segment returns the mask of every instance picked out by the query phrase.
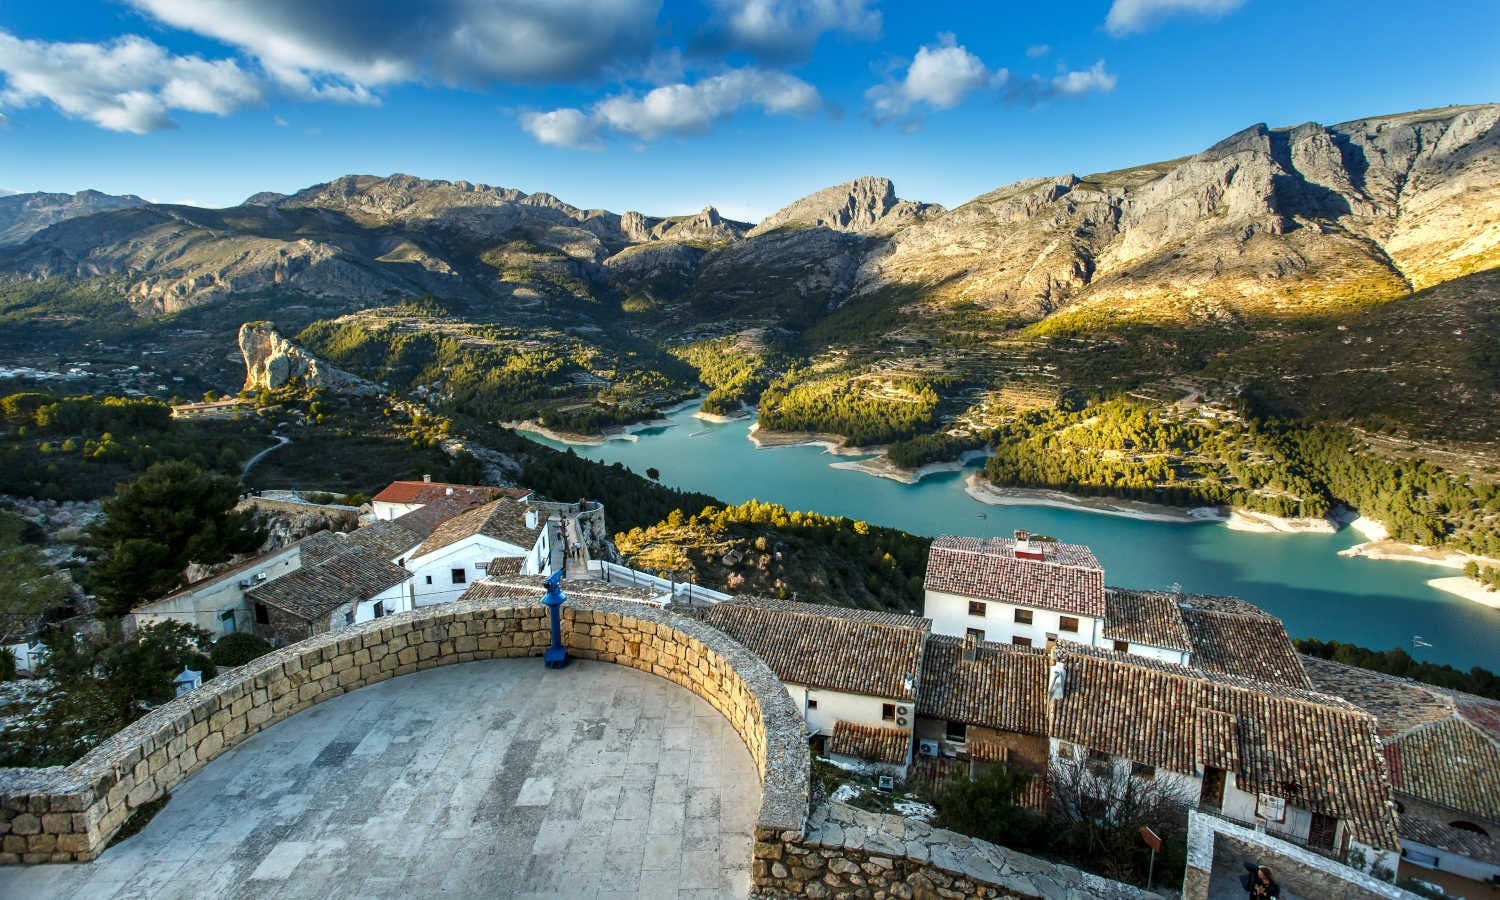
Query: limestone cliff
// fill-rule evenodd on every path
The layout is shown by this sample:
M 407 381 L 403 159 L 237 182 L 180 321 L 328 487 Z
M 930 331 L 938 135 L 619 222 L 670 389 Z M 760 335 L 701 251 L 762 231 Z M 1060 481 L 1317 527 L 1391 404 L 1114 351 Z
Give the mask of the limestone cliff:
M 943 212 L 943 206 L 898 199 L 892 181 L 882 177 L 862 177 L 849 182 L 818 191 L 779 210 L 764 220 L 748 233 L 752 237 L 784 228 L 824 228 L 836 231 L 866 234 L 889 234 Z
M 251 322 L 240 326 L 238 343 L 246 368 L 245 390 L 275 390 L 297 379 L 306 387 L 361 392 L 376 390 L 369 382 L 343 371 L 308 353 L 284 338 L 268 322 Z

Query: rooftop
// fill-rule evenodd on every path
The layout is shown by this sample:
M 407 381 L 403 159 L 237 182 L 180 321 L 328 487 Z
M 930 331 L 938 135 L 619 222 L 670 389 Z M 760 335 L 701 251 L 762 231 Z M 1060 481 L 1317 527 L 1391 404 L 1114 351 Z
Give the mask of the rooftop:
M 932 542 L 924 584 L 925 589 L 1100 618 L 1105 615 L 1104 572 L 1091 551 L 1085 546 L 1046 541 L 942 536 Z
M 354 546 L 311 565 L 307 565 L 252 589 L 246 593 L 251 600 L 270 605 L 308 623 L 321 620 L 343 605 L 368 600 L 412 577 L 412 573 L 366 548 Z
M 1500 745 L 1472 723 L 1457 717 L 1420 725 L 1390 742 L 1386 749 L 1392 784 L 1397 791 L 1453 809 L 1500 821 Z
M 1438 690 L 1415 682 L 1312 656 L 1301 656 L 1302 664 L 1315 690 L 1344 698 L 1377 717 L 1379 730 L 1383 737 L 1403 733 L 1420 725 L 1451 718 L 1454 714 L 1454 703 Z
M 1106 593 L 1106 613 L 1102 633 L 1104 638 L 1180 651 L 1190 651 L 1192 646 L 1178 606 L 1180 595 L 1165 592 L 1129 590 L 1109 588 Z
M 833 733 L 826 746 L 828 753 L 879 762 L 900 765 L 907 761 L 912 739 L 912 732 L 902 729 L 856 724 L 840 720 L 835 723 Z
M 705 612 L 703 619 L 761 657 L 783 681 L 805 686 L 911 702 L 917 697 L 916 681 L 920 674 L 923 646 L 932 624 L 927 619 L 897 614 L 760 598 L 742 598 L 716 604 Z
M 1183 625 L 1191 641 L 1191 666 L 1212 673 L 1234 675 L 1292 688 L 1311 689 L 1311 684 L 1303 668 L 1301 659 L 1280 620 L 1267 614 L 1250 604 L 1230 598 L 1212 598 L 1185 594 L 1178 604 Z
M 916 705 L 920 715 L 1008 731 L 1045 735 L 1047 729 L 1047 705 L 1045 689 L 1049 664 L 1045 650 L 988 642 L 973 643 L 973 660 L 964 660 L 965 639 L 936 634 L 928 636 L 922 664 L 921 695 Z
M 310 535 L 299 544 L 303 565 L 315 565 L 356 548 L 366 550 L 389 562 L 421 542 L 421 537 L 401 524 L 394 521 L 378 520 L 349 532 L 341 533 L 325 531 Z
M 464 592 L 459 600 L 525 599 L 539 602 L 546 591 L 546 578 L 540 575 L 525 576 L 491 572 L 481 581 L 475 583 Z M 656 600 L 663 596 L 663 591 L 632 586 L 580 579 L 562 582 L 561 588 L 565 596 L 577 598 L 626 600 L 636 602 Z
M 529 510 L 526 505 L 508 497 L 503 497 L 462 513 L 441 523 L 411 556 L 419 558 L 476 535 L 482 535 L 527 550 L 533 546 L 545 525 L 545 520 L 539 515 L 536 527 L 527 527 L 525 518 Z
M 507 496 L 517 500 L 529 495 L 529 490 L 486 485 L 470 485 L 423 481 L 394 481 L 373 497 L 372 501 L 402 504 L 423 504 L 445 499 L 468 501 L 469 505 L 483 503 L 500 496 Z
M 1279 686 L 1087 647 L 1059 644 L 1054 651 L 1067 670 L 1066 697 L 1052 703 L 1051 736 L 1086 747 L 1176 772 L 1195 773 L 1199 764 L 1232 766 L 1241 790 L 1273 794 L 1312 811 L 1347 820 L 1355 838 L 1374 847 L 1398 847 L 1386 776 L 1374 718 L 1340 699 L 1289 686 Z

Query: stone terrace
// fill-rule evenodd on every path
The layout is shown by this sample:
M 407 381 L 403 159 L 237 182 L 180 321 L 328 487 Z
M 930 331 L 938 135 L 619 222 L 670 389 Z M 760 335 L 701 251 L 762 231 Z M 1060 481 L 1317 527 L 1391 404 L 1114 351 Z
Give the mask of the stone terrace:
M 753 761 L 725 718 L 687 690 L 632 669 L 583 660 L 553 673 L 533 659 L 479 661 L 419 672 L 341 696 L 265 730 L 216 759 L 183 784 L 145 830 L 85 865 L 0 868 L 0 897 L 331 897 L 354 896 L 716 897 L 747 894 L 759 789 Z

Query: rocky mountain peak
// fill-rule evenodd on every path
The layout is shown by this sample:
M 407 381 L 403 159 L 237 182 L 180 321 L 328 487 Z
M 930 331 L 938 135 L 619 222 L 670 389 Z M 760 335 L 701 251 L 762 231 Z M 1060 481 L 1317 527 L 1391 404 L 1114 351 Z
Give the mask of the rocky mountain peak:
M 826 228 L 834 231 L 871 234 L 886 234 L 943 211 L 941 206 L 898 200 L 892 181 L 886 178 L 866 176 L 816 192 L 781 209 L 760 223 L 750 234 L 754 236 L 783 228 Z
M 361 391 L 373 390 L 373 386 L 358 377 L 339 369 L 311 354 L 284 338 L 269 322 L 249 322 L 242 325 L 238 334 L 238 343 L 246 368 L 245 390 L 276 390 L 294 379 L 300 379 L 306 387 Z

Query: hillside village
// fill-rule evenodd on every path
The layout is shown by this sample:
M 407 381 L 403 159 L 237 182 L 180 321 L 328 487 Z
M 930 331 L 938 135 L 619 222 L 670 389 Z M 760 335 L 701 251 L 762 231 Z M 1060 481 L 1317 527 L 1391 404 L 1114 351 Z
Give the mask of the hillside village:
M 1023 802 L 1044 808 L 1058 772 L 1071 772 L 1104 795 L 1113 784 L 1147 785 L 1181 800 L 1206 827 L 1268 839 L 1256 852 L 1276 860 L 1283 886 L 1316 885 L 1327 872 L 1363 872 L 1385 882 L 1414 876 L 1465 896 L 1484 896 L 1500 873 L 1500 704 L 1299 655 L 1279 620 L 1236 598 L 1111 588 L 1090 548 L 1019 531 L 1011 539 L 940 536 L 928 555 L 923 616 L 724 594 L 619 565 L 601 503 L 547 501 L 524 489 L 423 481 L 395 481 L 374 497 L 351 532 L 319 531 L 134 609 L 127 628 L 174 619 L 221 636 L 249 630 L 282 647 L 378 619 L 463 601 L 540 600 L 548 577 L 561 572 L 566 596 L 659 608 L 700 621 L 765 660 L 801 714 L 813 753 L 847 772 L 884 777 L 882 788 L 979 776 L 995 765 L 1033 777 Z M 33 861 L 13 829 L 0 862 Z

